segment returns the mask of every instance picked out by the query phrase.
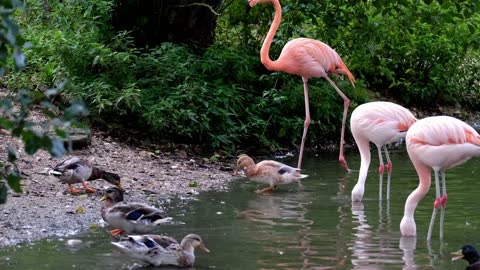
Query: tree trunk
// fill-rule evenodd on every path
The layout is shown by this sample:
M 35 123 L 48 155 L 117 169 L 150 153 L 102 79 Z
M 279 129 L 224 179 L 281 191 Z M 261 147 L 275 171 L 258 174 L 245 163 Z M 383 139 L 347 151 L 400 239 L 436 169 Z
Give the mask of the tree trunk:
M 116 31 L 124 30 L 131 31 L 136 47 L 154 47 L 163 42 L 183 43 L 196 50 L 201 50 L 210 46 L 213 42 L 217 16 L 215 12 L 222 4 L 223 0 L 116 0 L 116 5 L 112 19 L 112 25 Z

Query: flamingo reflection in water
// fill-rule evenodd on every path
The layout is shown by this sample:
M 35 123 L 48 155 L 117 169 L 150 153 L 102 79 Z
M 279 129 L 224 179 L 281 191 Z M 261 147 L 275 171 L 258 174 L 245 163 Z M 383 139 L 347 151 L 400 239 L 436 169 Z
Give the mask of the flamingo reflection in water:
M 319 247 L 312 243 L 317 239 L 321 239 L 325 237 L 325 233 L 314 229 L 314 221 L 307 218 L 308 210 L 311 206 L 309 197 L 312 193 L 304 192 L 286 192 L 280 191 L 277 193 L 264 193 L 249 201 L 247 209 L 239 212 L 239 216 L 253 222 L 260 223 L 259 230 L 255 232 L 256 236 L 256 241 L 262 243 L 263 250 L 269 253 L 282 255 L 286 253 L 291 254 L 298 254 L 298 259 L 294 261 L 291 260 L 292 256 L 280 256 L 270 259 L 260 259 L 259 264 L 268 268 L 274 266 L 275 269 L 316 269 L 325 266 L 325 256 L 319 256 Z M 283 257 L 288 261 L 281 261 Z M 281 227 L 289 227 L 290 229 L 283 228 Z
M 369 269 L 385 269 L 386 266 L 390 265 L 397 265 L 401 263 L 398 259 L 398 250 L 392 246 L 394 242 L 390 237 L 390 231 L 387 227 L 386 233 L 382 233 L 381 223 L 381 216 L 379 216 L 379 226 L 377 232 L 372 232 L 372 228 L 368 223 L 364 210 L 364 204 L 361 202 L 352 202 L 351 207 L 352 217 L 354 226 L 353 228 L 351 244 L 352 256 L 352 270 Z

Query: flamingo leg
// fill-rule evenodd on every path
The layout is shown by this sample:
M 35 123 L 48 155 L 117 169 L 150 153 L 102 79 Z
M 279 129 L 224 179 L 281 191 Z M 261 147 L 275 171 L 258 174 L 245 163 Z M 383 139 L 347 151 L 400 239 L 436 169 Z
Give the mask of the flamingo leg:
M 442 189 L 441 208 L 440 227 L 440 240 L 443 240 L 443 229 L 445 213 L 446 203 L 447 198 L 446 191 L 445 171 L 446 170 L 443 170 L 441 171 L 442 177 Z
M 382 155 L 381 145 L 380 147 L 377 146 L 379 158 L 379 162 L 380 164 L 378 170 L 380 176 L 379 179 L 379 199 L 381 202 L 383 195 L 382 197 L 383 191 L 383 181 L 384 165 Z
M 347 117 L 348 109 L 350 102 L 350 101 L 345 95 L 336 85 L 328 76 L 323 77 L 331 84 L 344 101 L 344 109 L 343 114 L 342 125 L 340 143 L 340 148 L 339 161 L 344 168 L 349 172 L 350 172 L 350 170 L 346 161 L 344 157 L 344 148 L 343 150 L 344 142 L 344 138 L 346 121 Z
M 297 168 L 301 169 L 302 160 L 304 147 L 305 142 L 308 129 L 311 120 L 310 117 L 309 104 L 308 89 L 308 85 L 307 83 L 308 79 L 304 77 L 302 77 L 302 78 L 304 85 L 305 110 L 306 116 L 304 123 L 304 127 L 301 144 L 298 162 Z
M 438 176 L 439 170 L 434 168 L 435 178 L 436 198 L 434 204 L 434 206 L 431 219 L 429 226 L 427 237 L 427 241 L 430 241 L 433 227 L 436 215 L 438 211 L 439 206 L 441 205 L 440 190 L 439 178 Z
M 87 193 L 94 193 L 95 191 L 96 190 L 91 188 L 84 182 L 82 182 L 82 184 L 85 189 Z
M 384 150 L 386 155 L 387 163 L 387 198 L 387 202 L 390 198 L 390 183 L 391 177 L 392 165 L 386 145 L 384 145 Z

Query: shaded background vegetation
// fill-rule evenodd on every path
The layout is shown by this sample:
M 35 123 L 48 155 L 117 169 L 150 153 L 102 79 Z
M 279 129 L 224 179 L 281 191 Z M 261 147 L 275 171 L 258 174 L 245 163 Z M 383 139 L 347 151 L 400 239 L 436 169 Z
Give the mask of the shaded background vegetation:
M 149 27 L 119 27 L 118 20 L 121 4 L 129 1 L 111 0 L 81 0 L 43 1 L 25 0 L 26 8 L 17 17 L 25 38 L 31 45 L 25 52 L 29 64 L 22 70 L 9 69 L 2 83 L 10 89 L 31 89 L 42 91 L 68 78 L 68 82 L 55 102 L 66 102 L 75 97 L 82 97 L 91 111 L 90 120 L 113 129 L 119 125 L 141 131 L 151 136 L 167 141 L 201 144 L 209 148 L 232 151 L 249 148 L 272 150 L 299 144 L 305 116 L 301 78 L 293 75 L 267 71 L 259 61 L 259 50 L 273 16 L 273 8 L 270 4 L 256 6 L 248 16 L 245 12 L 245 0 L 224 1 L 222 5 L 215 5 L 218 1 L 207 2 L 219 16 L 206 6 L 194 6 L 211 17 L 215 32 L 213 43 L 177 40 L 168 35 L 156 45 L 142 43 L 137 33 Z M 283 20 L 273 42 L 270 55 L 275 60 L 287 40 L 302 36 L 318 39 L 336 49 L 358 81 L 357 88 L 352 88 L 346 80 L 334 77 L 338 85 L 352 101 L 351 109 L 368 100 L 365 89 L 396 100 L 402 105 L 433 108 L 439 105 L 455 105 L 473 109 L 478 108 L 480 102 L 477 75 L 480 67 L 478 49 L 480 17 L 476 1 L 342 1 L 307 1 L 283 0 Z M 324 79 L 312 79 L 310 95 L 312 122 L 309 132 L 307 146 L 324 145 L 331 140 L 337 145 L 341 123 L 342 100 Z M 137 23 L 145 20 L 133 17 L 128 19 Z

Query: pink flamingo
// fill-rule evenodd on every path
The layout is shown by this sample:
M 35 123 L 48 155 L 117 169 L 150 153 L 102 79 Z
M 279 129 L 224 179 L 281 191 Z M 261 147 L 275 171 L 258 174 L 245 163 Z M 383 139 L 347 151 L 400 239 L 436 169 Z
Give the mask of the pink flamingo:
M 418 121 L 410 127 L 407 133 L 406 138 L 407 151 L 419 177 L 419 185 L 408 197 L 405 204 L 404 215 L 400 224 L 401 234 L 405 236 L 416 236 L 416 225 L 414 219 L 414 212 L 419 202 L 426 194 L 429 191 L 431 182 L 431 170 L 434 170 L 435 177 L 436 197 L 427 236 L 427 241 L 431 240 L 431 234 L 438 208 L 441 207 L 440 228 L 440 239 L 443 239 L 443 223 L 447 196 L 446 191 L 445 170 L 451 168 L 464 162 L 474 156 L 480 156 L 480 136 L 472 127 L 461 121 L 455 118 L 447 116 L 437 116 L 426 118 Z M 439 172 L 441 173 L 442 179 L 442 196 L 440 196 Z
M 260 52 L 261 61 L 267 69 L 275 71 L 280 71 L 301 76 L 304 84 L 305 109 L 306 115 L 297 168 L 301 168 L 304 145 L 307 132 L 310 122 L 310 118 L 307 80 L 312 77 L 323 77 L 331 84 L 344 101 L 344 108 L 341 133 L 339 161 L 344 168 L 349 171 L 348 166 L 343 154 L 344 133 L 348 109 L 350 101 L 328 76 L 328 73 L 346 74 L 354 87 L 355 81 L 353 76 L 338 54 L 329 46 L 317 40 L 306 38 L 299 38 L 291 40 L 284 46 L 280 55 L 277 60 L 272 61 L 269 56 L 269 50 L 274 36 L 277 30 L 281 20 L 281 6 L 278 0 L 248 0 L 249 6 L 253 7 L 257 4 L 270 2 L 274 5 L 275 11 L 274 19 L 265 39 Z
M 369 142 L 373 142 L 377 146 L 380 164 L 378 170 L 380 177 L 380 187 L 379 196 L 381 201 L 382 195 L 382 185 L 381 181 L 384 171 L 384 164 L 382 156 L 382 148 L 383 146 L 387 161 L 388 180 L 387 185 L 387 201 L 390 197 L 390 181 L 392 165 L 387 149 L 386 144 L 392 143 L 404 138 L 408 129 L 417 120 L 409 110 L 397 104 L 389 102 L 378 101 L 363 104 L 357 107 L 352 113 L 350 120 L 351 131 L 361 155 L 361 163 L 358 181 L 352 191 L 352 201 L 362 201 L 365 183 L 371 158 Z

